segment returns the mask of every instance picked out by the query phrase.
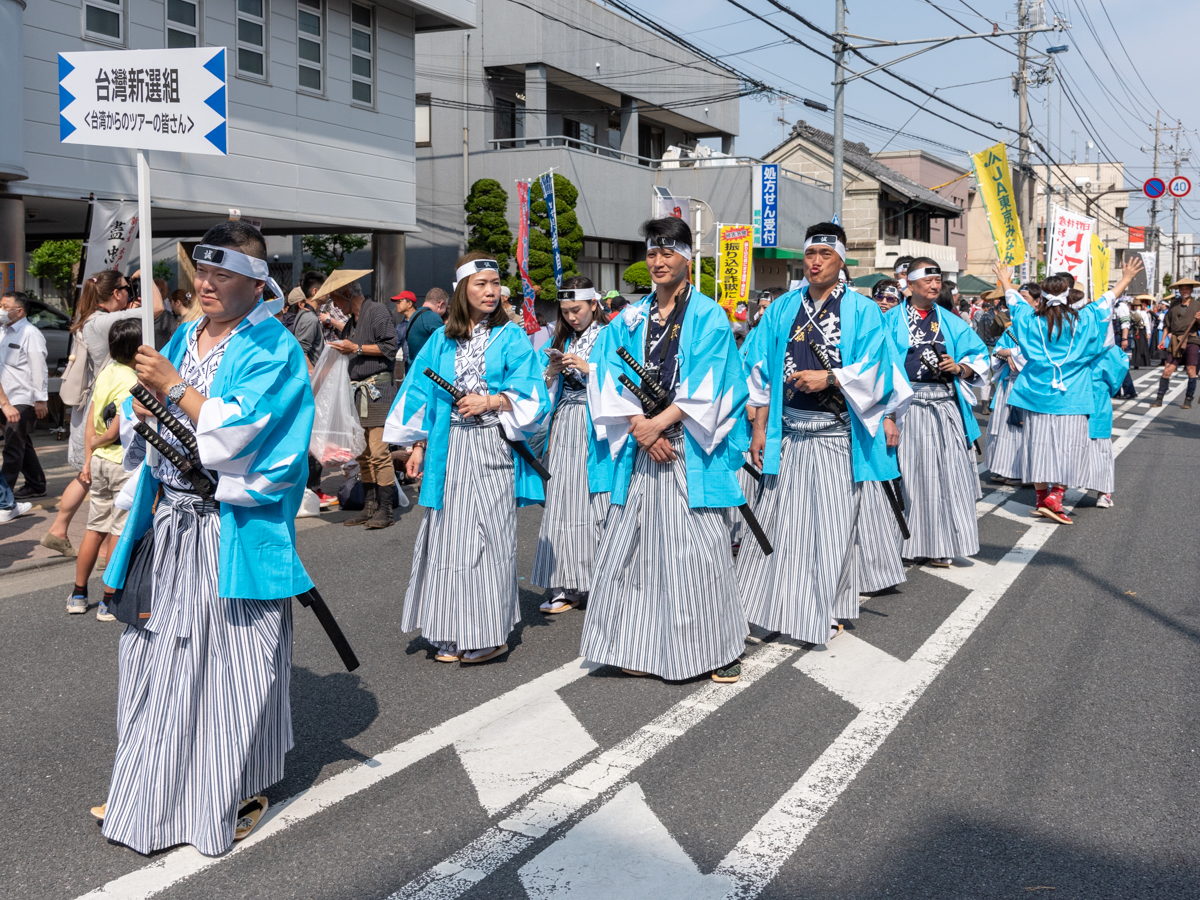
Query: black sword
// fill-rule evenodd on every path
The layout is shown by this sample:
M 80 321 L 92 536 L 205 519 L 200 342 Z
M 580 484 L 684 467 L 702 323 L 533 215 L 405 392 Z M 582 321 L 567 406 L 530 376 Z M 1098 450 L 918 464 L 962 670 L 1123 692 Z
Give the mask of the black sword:
M 895 483 L 885 480 L 879 483 L 891 507 L 899 527 L 904 540 L 909 540 L 911 536 L 903 512 L 903 505 L 898 496 L 898 492 Z
M 505 433 L 502 426 L 497 425 L 498 432 L 503 441 L 507 444 L 528 464 L 543 481 L 550 481 L 551 475 L 536 458 L 525 442 L 512 440 Z M 448 393 L 456 404 L 466 396 L 465 392 L 457 388 L 451 383 L 444 379 L 430 368 L 425 368 L 424 375 Z M 476 421 L 482 424 L 482 420 L 479 416 L 475 416 Z
M 184 448 L 194 459 L 199 460 L 200 456 L 194 432 L 185 426 L 147 389 L 141 383 L 135 383 L 130 392 L 137 401 L 169 431 L 173 434 Z
M 847 424 L 844 415 L 846 408 L 845 400 L 840 390 L 835 384 L 818 394 L 818 402 L 834 415 L 840 425 Z M 829 374 L 833 374 L 833 368 L 829 357 L 824 347 L 808 342 L 809 348 L 824 370 Z
M 647 418 L 652 418 L 663 411 L 669 404 L 669 395 L 659 382 L 652 378 L 649 374 L 624 347 L 619 347 L 617 352 L 621 359 L 643 380 L 641 387 L 622 372 L 618 377 L 619 382 L 641 402 Z M 773 554 L 773 547 L 747 502 L 737 507 L 765 555 Z M 750 468 L 752 474 L 756 471 Z M 756 477 L 761 478 L 761 472 Z
M 312 609 L 342 660 L 347 670 L 351 672 L 359 667 L 359 661 L 340 628 L 337 622 L 315 586 L 304 593 L 297 595 L 297 600 L 304 606 Z
M 192 486 L 193 490 L 205 500 L 212 500 L 215 493 L 216 485 L 198 462 L 186 456 L 142 421 L 134 424 L 134 431 L 171 463 Z

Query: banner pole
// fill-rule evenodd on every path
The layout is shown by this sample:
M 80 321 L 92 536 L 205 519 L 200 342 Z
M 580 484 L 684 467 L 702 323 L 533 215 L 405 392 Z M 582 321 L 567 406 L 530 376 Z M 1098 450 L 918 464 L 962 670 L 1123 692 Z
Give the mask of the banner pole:
M 84 283 L 86 279 L 85 275 L 87 266 L 88 248 L 94 211 L 95 199 L 94 191 L 89 193 L 89 203 L 86 215 L 83 233 L 83 238 L 77 282 L 72 298 L 71 312 L 72 316 L 78 307 Z
M 139 222 L 139 246 L 140 266 L 142 343 L 154 348 L 153 270 L 150 170 L 147 150 L 137 149 L 137 162 Z M 146 463 L 153 468 L 157 463 L 158 452 L 153 447 L 147 447 Z

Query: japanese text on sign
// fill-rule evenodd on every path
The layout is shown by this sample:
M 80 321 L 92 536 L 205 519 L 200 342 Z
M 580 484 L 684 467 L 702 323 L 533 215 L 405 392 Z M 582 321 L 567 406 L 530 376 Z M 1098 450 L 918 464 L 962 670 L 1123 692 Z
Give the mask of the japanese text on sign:
M 718 259 L 719 301 L 731 321 L 744 321 L 749 296 L 750 264 L 752 253 L 753 227 L 744 225 L 722 225 L 719 230 Z
M 775 164 L 764 164 L 755 167 L 752 216 L 753 222 L 753 242 L 755 246 L 768 247 L 778 247 L 778 186 L 779 166 Z
M 1095 229 L 1095 220 L 1056 206 L 1052 219 L 1051 247 L 1049 273 L 1068 272 L 1076 279 L 1076 287 L 1087 292 L 1092 255 L 1091 238 Z
M 972 156 L 979 191 L 983 199 L 998 257 L 1002 265 L 1015 266 L 1024 262 L 1026 253 L 1015 204 L 1011 173 L 1007 158 L 1005 146 L 1001 143 Z

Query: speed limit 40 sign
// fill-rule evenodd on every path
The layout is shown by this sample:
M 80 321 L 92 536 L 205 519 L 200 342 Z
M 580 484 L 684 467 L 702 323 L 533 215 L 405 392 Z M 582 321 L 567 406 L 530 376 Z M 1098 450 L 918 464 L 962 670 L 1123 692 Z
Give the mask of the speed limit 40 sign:
M 1167 186 L 1170 194 L 1174 197 L 1181 198 L 1189 194 L 1192 186 L 1190 181 L 1187 177 L 1181 176 L 1175 176 L 1169 181 Z

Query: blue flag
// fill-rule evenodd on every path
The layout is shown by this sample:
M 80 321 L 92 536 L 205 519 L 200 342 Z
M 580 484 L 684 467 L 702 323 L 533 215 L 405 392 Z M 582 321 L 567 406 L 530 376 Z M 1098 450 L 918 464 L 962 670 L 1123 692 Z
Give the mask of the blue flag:
M 563 271 L 559 244 L 552 172 L 548 172 L 540 176 L 540 181 L 544 195 L 550 227 L 550 235 L 551 239 L 555 280 L 556 287 L 561 287 Z

